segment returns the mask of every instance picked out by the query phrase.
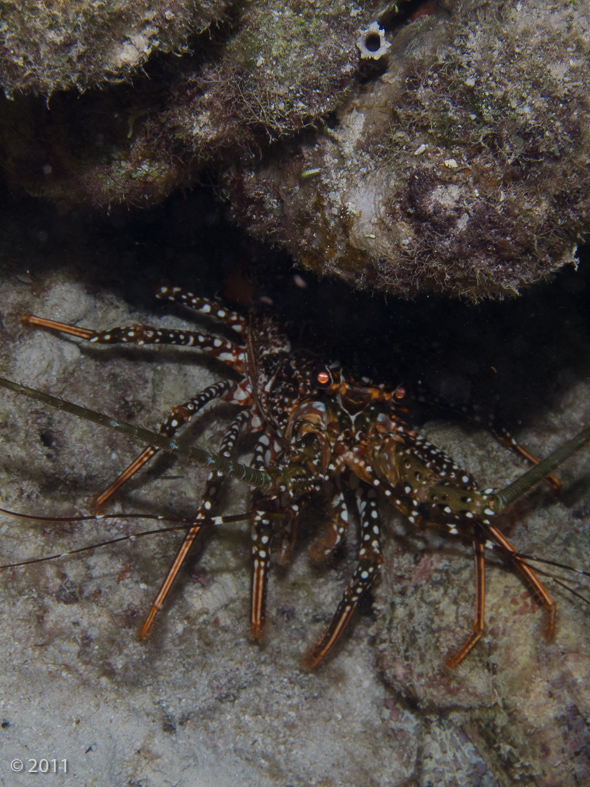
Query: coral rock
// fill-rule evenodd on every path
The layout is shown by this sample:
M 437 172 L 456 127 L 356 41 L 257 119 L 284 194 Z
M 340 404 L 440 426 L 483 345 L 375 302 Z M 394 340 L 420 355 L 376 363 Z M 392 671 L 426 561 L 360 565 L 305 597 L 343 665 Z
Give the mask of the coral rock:
M 0 104 L 0 162 L 14 186 L 68 205 L 84 203 L 100 208 L 117 204 L 149 206 L 161 201 L 175 189 L 191 186 L 205 166 L 229 158 L 233 161 L 269 147 L 269 143 L 298 134 L 336 108 L 353 86 L 359 58 L 356 42 L 359 28 L 368 23 L 372 10 L 370 2 L 363 10 L 351 0 L 336 6 L 327 0 L 287 4 L 269 0 L 232 8 L 233 17 L 192 42 L 191 56 L 162 58 L 145 66 L 150 75 L 136 74 L 133 85 L 103 86 L 103 82 L 122 81 L 146 62 L 151 52 L 186 50 L 186 36 L 170 43 L 174 25 L 154 38 L 131 31 L 140 15 L 136 4 L 129 4 L 129 27 L 116 39 L 119 54 L 113 61 L 114 42 L 104 49 L 109 20 L 97 13 L 92 40 L 74 70 L 54 72 L 50 50 L 34 64 L 34 74 L 18 74 L 0 58 L 0 81 L 8 95 L 18 89 L 52 94 L 58 87 L 100 85 L 104 89 L 88 91 L 81 97 L 72 91 L 53 94 L 49 106 L 43 97 L 17 96 Z M 184 33 L 200 31 L 213 13 L 213 4 L 198 6 L 206 17 L 177 23 Z M 70 52 L 62 36 L 55 43 L 55 58 L 67 65 Z M 130 41 L 144 42 L 132 51 Z M 150 31 L 158 14 L 153 10 Z
M 587 169 L 590 73 L 588 62 L 590 31 L 587 2 L 568 4 L 530 0 L 514 5 L 460 3 L 445 17 L 422 17 L 404 28 L 394 40 L 386 73 L 361 87 L 339 112 L 338 124 L 266 159 L 259 167 L 236 170 L 228 189 L 237 217 L 255 233 L 269 237 L 289 249 L 302 264 L 320 273 L 340 276 L 354 284 L 408 296 L 424 290 L 475 299 L 510 296 L 565 264 L 574 262 L 576 242 L 588 222 L 590 177 Z
M 52 0 L 35 0 L 26 3 L 0 2 L 0 84 L 9 97 L 16 92 L 30 91 L 50 95 L 56 91 L 75 87 L 81 90 L 105 82 L 119 82 L 128 78 L 156 52 L 186 52 L 189 37 L 206 29 L 211 22 L 222 17 L 228 4 L 228 0 L 201 0 L 197 3 L 180 0 L 135 0 L 131 3 L 124 0 L 110 0 L 98 3 L 91 0 L 70 0 L 65 4 Z

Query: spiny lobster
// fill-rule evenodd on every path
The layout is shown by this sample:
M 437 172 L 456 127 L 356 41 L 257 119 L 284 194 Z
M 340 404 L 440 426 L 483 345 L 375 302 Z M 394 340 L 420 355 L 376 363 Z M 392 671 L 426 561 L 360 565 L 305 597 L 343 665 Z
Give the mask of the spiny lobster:
M 196 347 L 224 363 L 241 378 L 214 383 L 183 404 L 173 408 L 157 433 L 106 416 L 0 377 L 0 386 L 100 424 L 135 436 L 149 445 L 96 500 L 100 507 L 161 448 L 191 458 L 211 469 L 200 506 L 141 628 L 140 638 L 148 633 L 190 549 L 202 530 L 225 519 L 213 514 L 224 476 L 233 476 L 254 487 L 250 514 L 252 526 L 252 568 L 250 626 L 255 640 L 263 636 L 267 585 L 273 541 L 280 537 L 279 560 L 286 562 L 292 552 L 300 511 L 312 496 L 322 495 L 331 502 L 332 514 L 311 552 L 317 559 L 329 556 L 346 534 L 352 493 L 359 501 L 360 535 L 357 566 L 326 632 L 304 659 L 310 669 L 321 663 L 340 639 L 361 597 L 370 589 L 382 564 L 379 495 L 386 497 L 415 527 L 428 526 L 473 542 L 476 580 L 475 614 L 472 633 L 447 663 L 452 668 L 464 659 L 484 633 L 485 548 L 495 549 L 523 575 L 547 611 L 547 637 L 553 635 L 556 605 L 531 567 L 490 520 L 590 440 L 590 429 L 586 429 L 503 490 L 479 489 L 474 477 L 406 424 L 402 390 L 352 379 L 337 365 L 320 365 L 312 354 L 293 350 L 269 311 L 252 310 L 247 318 L 217 302 L 168 285 L 159 286 L 158 298 L 180 303 L 205 316 L 218 320 L 236 332 L 235 341 L 200 331 L 152 328 L 143 324 L 96 331 L 30 315 L 21 318 L 24 325 L 51 329 L 97 344 L 171 345 Z M 215 399 L 226 401 L 241 408 L 222 439 L 219 455 L 176 442 L 176 432 Z M 230 459 L 241 436 L 256 434 L 253 460 L 249 468 Z M 536 460 L 515 444 L 529 459 Z

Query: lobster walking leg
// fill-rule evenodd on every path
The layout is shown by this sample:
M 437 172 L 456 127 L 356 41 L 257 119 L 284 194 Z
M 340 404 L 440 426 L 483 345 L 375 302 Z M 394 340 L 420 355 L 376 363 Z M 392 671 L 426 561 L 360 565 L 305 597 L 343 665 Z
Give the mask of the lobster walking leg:
M 376 577 L 379 566 L 383 563 L 380 542 L 381 525 L 376 492 L 370 488 L 367 493 L 363 490 L 360 507 L 361 523 L 360 543 L 357 566 L 352 578 L 342 597 L 335 614 L 324 635 L 304 658 L 304 666 L 309 669 L 313 669 L 325 659 L 341 637 L 360 599 L 371 587 Z
M 47 328 L 94 343 L 105 344 L 116 344 L 194 346 L 221 360 L 236 371 L 245 373 L 245 355 L 242 347 L 213 335 L 201 332 L 153 328 L 143 325 L 113 328 L 109 330 L 95 331 L 31 315 L 22 315 L 21 320 L 24 325 Z M 243 398 L 236 398 L 236 403 L 243 405 L 247 398 L 235 382 L 223 381 L 207 388 L 182 405 L 173 408 L 171 415 L 160 425 L 159 434 L 170 438 L 202 408 L 209 402 L 217 398 L 227 397 L 231 401 L 231 393 L 236 392 Z M 176 287 L 163 286 L 158 289 L 158 297 L 173 300 L 179 300 L 199 312 L 228 320 L 238 333 L 242 331 L 247 323 L 243 317 L 212 301 L 197 297 Z M 115 480 L 96 500 L 95 505 L 97 510 L 130 478 L 159 451 L 153 446 L 148 446 Z
M 272 528 L 272 523 L 267 511 L 263 508 L 258 507 L 255 500 L 252 518 L 252 565 L 250 623 L 251 632 L 254 639 L 261 639 L 264 632 L 266 596 L 270 563 Z
M 473 626 L 473 632 L 460 649 L 458 653 L 448 659 L 446 663 L 448 668 L 454 668 L 465 658 L 482 636 L 484 631 L 485 615 L 485 546 L 480 540 L 476 538 L 473 543 L 476 583 L 476 589 L 475 612 Z
M 274 515 L 279 514 L 284 517 L 284 512 L 277 497 L 265 495 L 259 492 L 254 492 L 252 496 L 252 567 L 251 584 L 250 623 L 251 633 L 254 639 L 261 639 L 264 632 L 266 596 L 270 566 L 271 544 L 273 527 L 272 522 Z M 280 448 L 267 434 L 263 433 L 256 444 L 252 464 L 253 469 L 262 469 L 275 459 L 276 455 Z M 297 511 L 292 511 L 294 517 Z M 289 523 L 294 526 L 294 522 Z
M 21 322 L 25 325 L 48 328 L 69 335 L 75 336 L 96 344 L 132 344 L 137 346 L 156 345 L 195 347 L 222 361 L 239 373 L 246 374 L 246 358 L 244 348 L 238 344 L 209 333 L 179 329 L 161 329 L 146 325 L 118 326 L 111 329 L 96 331 L 66 324 L 32 315 L 22 315 Z
M 338 490 L 332 497 L 331 515 L 324 532 L 313 545 L 310 551 L 311 557 L 315 560 L 320 561 L 324 560 L 330 556 L 341 542 L 345 534 L 348 524 L 348 511 L 343 493 Z
M 430 391 L 426 391 L 421 381 L 419 385 L 421 390 L 417 400 L 426 403 L 430 402 L 453 412 L 457 412 L 479 426 L 486 426 L 499 443 L 534 466 L 541 461 L 530 451 L 520 443 L 516 439 L 506 427 L 496 424 L 493 414 L 488 412 L 486 417 L 479 409 L 472 406 L 465 406 L 456 407 Z M 548 475 L 542 480 L 557 493 L 561 490 L 561 483 L 558 478 L 553 475 Z
M 547 620 L 545 634 L 547 640 L 551 640 L 553 636 L 555 628 L 556 611 L 557 607 L 555 602 L 539 579 L 534 571 L 522 558 L 518 557 L 516 549 L 504 535 L 494 526 L 488 525 L 487 529 L 489 533 L 493 538 L 503 549 L 514 565 L 526 579 L 531 586 L 542 605 L 547 610 Z
M 183 288 L 163 283 L 156 288 L 156 297 L 161 300 L 166 300 L 179 303 L 198 313 L 217 319 L 241 334 L 247 329 L 248 321 L 244 316 L 230 309 L 216 301 L 198 296 Z
M 219 471 L 213 471 L 208 478 L 205 491 L 193 525 L 187 533 L 167 574 L 151 606 L 147 617 L 142 627 L 139 635 L 140 639 L 147 635 L 159 610 L 160 610 L 171 587 L 194 542 L 210 518 L 220 490 L 224 477 Z M 226 457 L 230 456 L 240 435 L 248 428 L 250 419 L 250 412 L 245 410 L 240 412 L 229 428 L 224 437 L 220 451 L 220 455 Z
M 492 426 L 491 432 L 496 438 L 500 444 L 517 454 L 533 465 L 538 465 L 540 460 L 524 446 L 516 440 L 508 430 L 503 427 L 496 427 Z M 557 477 L 553 475 L 547 475 L 543 480 L 554 492 L 559 493 L 561 490 L 561 483 Z
M 476 579 L 476 596 L 473 632 L 461 648 L 458 653 L 448 659 L 446 663 L 448 668 L 454 668 L 465 658 L 482 636 L 484 631 L 485 603 L 485 544 L 476 537 L 473 542 Z M 505 536 L 495 527 L 488 524 L 485 532 L 492 537 L 501 548 L 502 553 L 510 559 L 532 587 L 548 613 L 546 636 L 550 640 L 554 634 L 556 605 L 551 597 L 530 566 L 517 556 L 517 551 Z
M 174 407 L 171 413 L 159 427 L 159 433 L 168 437 L 173 437 L 178 429 L 190 421 L 204 406 L 210 402 L 228 395 L 237 385 L 229 381 L 221 381 L 205 388 L 196 396 L 179 406 Z M 98 496 L 95 502 L 96 510 L 100 508 L 121 486 L 158 453 L 159 449 L 153 446 L 148 446 L 115 480 L 105 491 Z

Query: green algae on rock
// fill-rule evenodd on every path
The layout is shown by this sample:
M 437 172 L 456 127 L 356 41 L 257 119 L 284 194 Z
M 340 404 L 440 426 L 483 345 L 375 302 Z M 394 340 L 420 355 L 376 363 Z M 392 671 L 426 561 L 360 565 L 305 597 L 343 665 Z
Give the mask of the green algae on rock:
M 422 18 L 409 25 L 394 38 L 387 72 L 362 88 L 338 111 L 338 123 L 290 148 L 283 147 L 253 169 L 237 169 L 227 188 L 238 219 L 254 233 L 273 238 L 307 267 L 323 274 L 339 276 L 360 287 L 407 295 L 427 291 L 475 299 L 510 296 L 574 259 L 576 244 L 588 225 L 590 180 L 588 169 L 590 66 L 590 25 L 588 2 L 572 3 L 527 1 L 515 5 L 479 4 L 469 0 L 453 7 L 447 18 Z M 315 171 L 314 178 L 301 178 L 302 171 Z
M 204 166 L 257 153 L 276 140 L 292 136 L 315 124 L 342 101 L 354 80 L 358 59 L 357 40 L 359 27 L 368 24 L 375 9 L 350 0 L 335 7 L 329 0 L 313 3 L 280 3 L 271 0 L 232 7 L 232 18 L 191 42 L 192 52 L 181 58 L 162 58 L 152 67 L 148 62 L 149 77 L 137 73 L 132 84 L 103 86 L 101 90 L 89 90 L 81 97 L 74 91 L 53 94 L 48 107 L 45 97 L 15 96 L 13 101 L 4 100 L 0 108 L 1 163 L 14 186 L 67 205 L 84 203 L 99 208 L 117 204 L 146 206 L 158 203 L 174 190 L 194 184 Z M 80 73 L 72 83 L 83 88 L 100 79 L 98 71 L 87 70 L 80 63 Z M 114 70 L 103 79 L 114 78 L 120 81 L 131 72 Z M 5 77 L 5 92 L 13 92 L 15 84 Z M 57 83 L 44 85 L 46 93 L 54 90 Z M 60 52 L 67 62 L 69 49 Z M 200 23 L 193 28 L 193 34 L 203 28 Z M 65 87 L 67 80 L 61 77 L 59 84 Z
M 101 3 L 90 0 L 68 0 L 67 4 L 54 0 L 35 0 L 22 3 L 2 0 L 0 7 L 0 83 L 7 96 L 26 91 L 51 96 L 55 91 L 72 88 L 83 90 L 96 85 L 129 79 L 155 52 L 186 53 L 190 36 L 203 32 L 214 21 L 222 18 L 229 4 L 229 0 L 200 0 L 194 3 L 183 0 L 105 0 Z
M 37 25 L 44 26 L 49 13 L 55 15 L 52 37 L 30 55 L 20 50 L 23 9 L 5 1 L 1 21 L 0 74 L 6 95 L 0 106 L 0 163 L 13 187 L 71 206 L 150 206 L 195 183 L 206 166 L 222 170 L 235 217 L 252 233 L 287 249 L 304 266 L 362 287 L 410 296 L 422 291 L 476 299 L 511 296 L 566 264 L 575 264 L 576 244 L 586 231 L 590 212 L 588 171 L 590 0 L 567 4 L 528 0 L 513 6 L 460 1 L 394 29 L 397 6 L 348 0 L 344 3 L 263 0 L 248 4 L 204 3 L 157 6 L 126 4 L 111 38 L 118 3 L 104 3 L 92 18 L 82 0 L 66 9 L 38 1 Z M 75 46 L 63 30 L 68 24 L 79 33 Z M 154 58 L 154 52 L 186 55 Z

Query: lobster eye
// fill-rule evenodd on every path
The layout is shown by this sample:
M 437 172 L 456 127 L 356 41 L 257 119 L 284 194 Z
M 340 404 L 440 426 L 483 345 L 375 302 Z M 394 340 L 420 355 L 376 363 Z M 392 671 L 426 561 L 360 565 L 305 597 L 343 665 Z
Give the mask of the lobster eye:
M 333 383 L 333 378 L 331 373 L 327 367 L 323 365 L 318 365 L 314 370 L 312 377 L 312 381 L 315 386 L 321 389 L 327 388 Z

